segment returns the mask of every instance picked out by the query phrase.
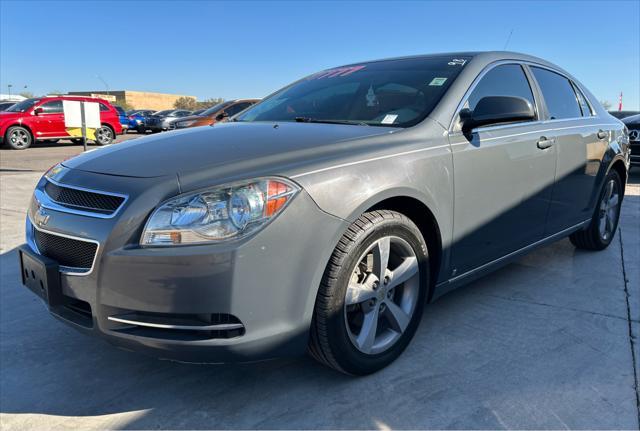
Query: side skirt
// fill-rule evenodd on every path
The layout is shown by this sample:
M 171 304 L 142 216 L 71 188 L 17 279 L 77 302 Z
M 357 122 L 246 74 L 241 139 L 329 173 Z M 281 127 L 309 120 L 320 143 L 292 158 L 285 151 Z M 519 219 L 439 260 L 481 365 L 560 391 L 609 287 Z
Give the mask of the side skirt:
M 538 241 L 478 267 L 436 285 L 435 291 L 433 297 L 430 302 L 457 288 L 476 280 L 506 265 L 540 247 L 544 246 L 568 236 L 574 232 L 587 227 L 591 221 L 590 219 L 584 221 Z

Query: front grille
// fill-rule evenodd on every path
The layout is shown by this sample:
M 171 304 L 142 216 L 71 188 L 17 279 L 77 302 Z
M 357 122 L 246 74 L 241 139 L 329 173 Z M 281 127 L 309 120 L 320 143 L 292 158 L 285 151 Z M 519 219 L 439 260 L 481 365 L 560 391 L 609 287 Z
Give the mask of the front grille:
M 34 229 L 34 240 L 40 254 L 57 261 L 60 266 L 76 269 L 80 272 L 87 272 L 91 269 L 97 250 L 97 244 L 92 242 L 68 238 Z
M 109 215 L 114 213 L 123 203 L 125 199 L 124 197 L 82 190 L 61 186 L 48 181 L 44 188 L 47 195 L 55 202 L 63 206 L 74 209 L 80 209 L 91 212 L 96 212 Z

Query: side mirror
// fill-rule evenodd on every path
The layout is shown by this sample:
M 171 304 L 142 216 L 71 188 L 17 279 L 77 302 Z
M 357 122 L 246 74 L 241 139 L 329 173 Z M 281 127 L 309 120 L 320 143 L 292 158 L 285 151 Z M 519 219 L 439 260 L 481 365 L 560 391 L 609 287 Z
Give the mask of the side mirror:
M 43 108 L 39 107 L 38 107 L 36 108 L 35 108 L 33 112 L 35 116 L 36 115 L 39 115 L 43 113 Z
M 523 98 L 510 96 L 488 96 L 481 99 L 477 104 L 474 110 L 464 109 L 460 111 L 460 117 L 463 132 L 469 132 L 474 128 L 486 125 L 522 121 L 529 121 L 535 119 L 535 113 L 533 107 L 530 102 Z
M 216 121 L 222 121 L 224 119 L 229 117 L 229 115 L 225 112 L 223 110 L 223 112 L 219 114 L 215 117 Z

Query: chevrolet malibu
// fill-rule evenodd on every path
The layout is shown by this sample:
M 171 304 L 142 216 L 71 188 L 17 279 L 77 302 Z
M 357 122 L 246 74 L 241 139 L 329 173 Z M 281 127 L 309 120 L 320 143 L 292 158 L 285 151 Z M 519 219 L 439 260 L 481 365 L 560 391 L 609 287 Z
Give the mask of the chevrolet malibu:
M 406 348 L 417 329 L 426 303 L 539 247 L 567 236 L 578 249 L 602 250 L 610 244 L 616 232 L 629 167 L 628 138 L 623 124 L 609 115 L 586 88 L 567 72 L 536 57 L 506 52 L 440 54 L 359 63 L 322 71 L 293 83 L 219 126 L 195 128 L 144 138 L 89 152 L 55 166 L 37 183 L 26 221 L 27 243 L 19 251 L 23 284 L 43 299 L 54 316 L 89 334 L 100 336 L 118 346 L 169 359 L 202 362 L 247 361 L 308 352 L 319 361 L 342 372 L 355 375 L 371 373 L 390 364 Z

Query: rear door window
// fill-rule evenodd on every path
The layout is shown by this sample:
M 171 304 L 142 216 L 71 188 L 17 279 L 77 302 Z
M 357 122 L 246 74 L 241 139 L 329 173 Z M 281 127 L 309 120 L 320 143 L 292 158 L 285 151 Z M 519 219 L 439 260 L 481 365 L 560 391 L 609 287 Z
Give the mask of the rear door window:
M 577 118 L 582 116 L 582 112 L 578 102 L 576 94 L 570 81 L 562 75 L 543 68 L 535 67 L 530 67 L 540 87 L 543 96 L 545 100 L 550 119 L 560 119 Z

